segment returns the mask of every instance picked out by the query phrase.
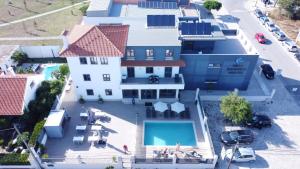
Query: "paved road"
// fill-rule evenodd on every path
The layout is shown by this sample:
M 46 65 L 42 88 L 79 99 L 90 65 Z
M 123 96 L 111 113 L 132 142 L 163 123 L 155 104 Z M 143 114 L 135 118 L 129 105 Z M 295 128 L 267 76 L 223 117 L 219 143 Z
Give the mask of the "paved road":
M 282 74 L 282 82 L 284 82 L 285 86 L 289 88 L 295 85 L 300 86 L 300 64 L 293 58 L 288 55 L 291 55 L 286 49 L 282 47 L 280 42 L 275 39 L 270 32 L 265 29 L 265 28 L 258 20 L 253 14 L 253 10 L 252 12 L 250 8 L 246 8 L 247 0 L 221 0 L 224 6 L 228 12 L 239 20 L 239 24 L 241 28 L 249 38 L 257 49 L 263 62 L 271 64 L 275 70 L 281 70 Z M 256 32 L 261 32 L 265 34 L 266 37 L 269 41 L 269 43 L 264 45 L 258 44 L 254 37 Z

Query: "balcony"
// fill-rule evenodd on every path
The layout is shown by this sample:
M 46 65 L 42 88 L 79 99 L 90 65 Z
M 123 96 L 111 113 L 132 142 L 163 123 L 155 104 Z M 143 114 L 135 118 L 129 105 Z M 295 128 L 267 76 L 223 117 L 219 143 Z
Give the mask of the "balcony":
M 148 77 L 142 78 L 126 78 L 126 76 L 125 75 L 122 79 L 122 83 L 120 84 L 134 84 L 132 85 L 141 84 L 154 85 L 158 85 L 169 84 L 167 85 L 174 84 L 182 84 L 180 85 L 184 84 L 184 80 L 182 74 L 178 74 L 173 78 L 164 78 L 158 77 L 156 81 L 150 81 Z

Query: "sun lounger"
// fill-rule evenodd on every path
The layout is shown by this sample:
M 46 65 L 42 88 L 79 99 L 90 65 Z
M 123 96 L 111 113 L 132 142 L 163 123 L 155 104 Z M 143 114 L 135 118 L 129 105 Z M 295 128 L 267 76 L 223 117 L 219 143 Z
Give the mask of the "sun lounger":
M 98 131 L 102 130 L 102 126 L 98 125 L 92 125 L 91 128 L 92 131 Z
M 88 118 L 89 114 L 88 116 L 88 113 L 84 112 L 85 113 L 80 113 L 80 117 L 85 119 Z
M 74 136 L 73 139 L 73 143 L 76 144 L 82 144 L 84 140 L 84 136 Z
M 86 131 L 87 127 L 86 125 L 77 125 L 76 127 L 76 131 Z

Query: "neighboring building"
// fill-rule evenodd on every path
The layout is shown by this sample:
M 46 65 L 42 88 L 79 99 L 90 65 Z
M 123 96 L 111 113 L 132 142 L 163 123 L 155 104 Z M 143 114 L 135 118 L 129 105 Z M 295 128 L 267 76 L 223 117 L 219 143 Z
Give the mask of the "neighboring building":
M 14 66 L 15 66 L 15 64 L 11 58 L 11 57 L 15 51 L 19 49 L 19 46 L 15 45 L 0 45 L 0 75 L 2 74 L 6 74 L 9 67 Z
M 134 97 L 136 101 L 149 101 L 159 99 L 170 99 L 175 100 L 179 98 L 179 91 L 184 89 L 191 90 L 198 88 L 206 90 L 231 90 L 235 89 L 246 90 L 253 73 L 258 57 L 256 53 L 246 52 L 239 40 L 232 36 L 225 36 L 218 23 L 207 16 L 200 16 L 201 6 L 184 1 L 178 2 L 172 0 L 159 2 L 155 1 L 145 1 L 141 0 L 134 4 L 109 3 L 108 12 L 100 17 L 84 17 L 82 25 L 75 27 L 68 37 L 70 45 L 60 53 L 62 57 L 67 57 L 73 79 L 76 85 L 77 94 L 88 100 L 95 100 L 100 96 L 107 100 L 122 100 L 130 103 Z M 152 74 L 159 76 L 159 82 L 154 84 L 149 83 L 149 78 Z M 118 28 L 127 27 L 126 32 L 121 33 Z M 113 39 L 112 34 L 116 35 L 119 39 Z M 104 53 L 108 50 L 116 53 Z M 105 28 L 109 28 L 109 34 Z M 237 50 L 232 46 L 237 46 Z M 182 4 L 181 8 L 177 7 Z
M 24 108 L 26 108 L 27 107 L 29 102 L 35 98 L 35 93 L 40 84 L 43 79 L 43 75 L 14 75 L 16 76 L 10 75 L 3 75 L 1 76 L 0 77 L 0 116 L 19 116 L 23 114 Z

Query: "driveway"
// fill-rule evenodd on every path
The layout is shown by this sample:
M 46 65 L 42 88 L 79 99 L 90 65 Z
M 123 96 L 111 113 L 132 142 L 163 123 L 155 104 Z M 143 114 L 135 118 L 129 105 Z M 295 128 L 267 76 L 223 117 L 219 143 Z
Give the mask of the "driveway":
M 256 151 L 257 159 L 255 162 L 240 164 L 233 164 L 231 168 L 260 168 L 283 169 L 294 169 L 299 168 L 300 164 L 300 142 L 300 134 L 297 129 L 300 124 L 300 119 L 299 106 L 283 85 L 279 77 L 271 81 L 267 80 L 262 76 L 261 77 L 270 88 L 275 88 L 277 91 L 271 102 L 252 102 L 253 112 L 263 113 L 268 115 L 272 119 L 273 123 L 272 127 L 259 130 L 257 129 L 252 129 L 255 136 L 255 140 L 250 146 Z M 223 116 L 219 109 L 219 102 L 204 102 L 204 107 L 208 115 L 209 125 L 215 149 L 217 154 L 220 154 L 222 147 L 220 140 L 220 133 L 225 130 L 229 130 L 238 127 L 225 124 Z M 227 162 L 220 159 L 218 167 L 219 169 L 227 168 Z
M 290 56 L 291 55 L 286 49 L 282 47 L 281 42 L 275 39 L 271 33 L 260 23 L 258 19 L 254 16 L 253 11 L 254 8 L 250 9 L 249 3 L 245 0 L 219 0 L 223 3 L 223 7 L 225 7 L 230 14 L 237 18 L 239 25 L 248 37 L 252 43 L 256 48 L 260 55 L 260 57 L 263 62 L 271 64 L 273 68 L 277 71 L 281 72 L 282 75 L 281 80 L 290 91 L 294 87 L 300 87 L 300 64 L 295 59 Z M 259 32 L 264 34 L 268 40 L 268 44 L 260 44 L 255 40 L 254 35 Z M 299 95 L 300 93 L 298 89 L 298 93 L 293 93 Z

